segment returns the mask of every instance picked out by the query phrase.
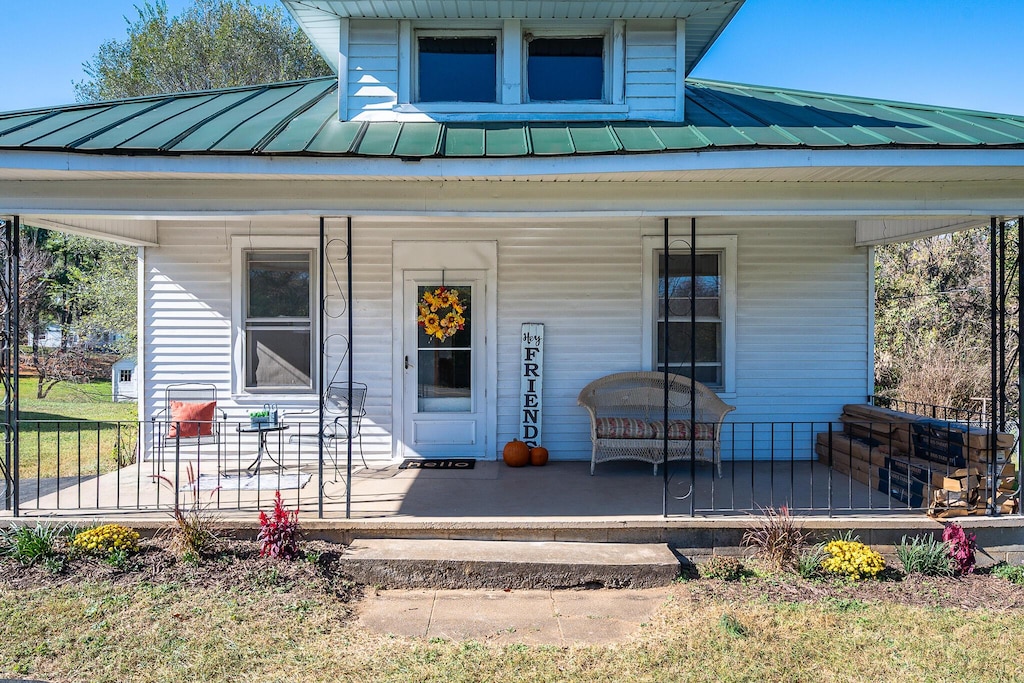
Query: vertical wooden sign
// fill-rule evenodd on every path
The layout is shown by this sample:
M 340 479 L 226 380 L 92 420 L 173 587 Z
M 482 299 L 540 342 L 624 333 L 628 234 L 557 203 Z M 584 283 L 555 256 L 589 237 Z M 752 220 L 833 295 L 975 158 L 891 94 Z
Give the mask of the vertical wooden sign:
M 521 339 L 521 373 L 520 414 L 521 424 L 519 430 L 519 439 L 525 442 L 531 447 L 541 445 L 542 431 L 542 401 L 544 324 L 537 323 L 523 323 Z

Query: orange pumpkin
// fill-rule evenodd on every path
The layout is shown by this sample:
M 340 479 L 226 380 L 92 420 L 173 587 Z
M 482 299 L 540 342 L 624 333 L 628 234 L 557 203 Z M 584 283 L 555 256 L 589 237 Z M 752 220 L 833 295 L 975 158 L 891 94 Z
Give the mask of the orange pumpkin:
M 527 465 L 530 461 L 530 449 L 527 443 L 514 439 L 505 445 L 503 452 L 503 459 L 506 464 L 511 467 L 521 467 Z
M 542 466 L 548 463 L 549 455 L 548 449 L 540 446 L 537 446 L 530 449 L 529 454 L 530 464 L 534 466 Z

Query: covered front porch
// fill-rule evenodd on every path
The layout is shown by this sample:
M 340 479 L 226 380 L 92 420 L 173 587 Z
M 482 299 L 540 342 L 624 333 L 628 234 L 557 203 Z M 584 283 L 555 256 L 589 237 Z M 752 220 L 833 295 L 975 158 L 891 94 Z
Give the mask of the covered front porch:
M 246 469 L 253 455 L 249 452 L 183 458 L 177 463 L 137 462 L 97 476 L 87 466 L 74 475 L 59 478 L 22 477 L 18 482 L 19 516 L 56 518 L 140 516 L 163 520 L 175 509 L 199 509 L 216 518 L 252 521 L 258 511 L 272 509 L 275 492 L 280 491 L 287 507 L 300 510 L 304 518 L 393 522 L 481 523 L 490 520 L 624 522 L 662 519 L 731 517 L 761 514 L 764 509 L 784 507 L 802 517 L 909 516 L 924 519 L 924 503 L 887 496 L 881 479 L 863 483 L 825 462 L 800 460 L 779 452 L 777 459 L 723 460 L 721 477 L 711 463 L 672 462 L 655 476 L 645 463 L 622 461 L 601 463 L 592 477 L 588 461 L 553 461 L 542 467 L 511 468 L 500 461 L 476 461 L 471 468 L 441 460 L 422 461 L 407 469 L 397 462 L 354 463 L 349 475 L 344 454 L 319 461 L 316 452 L 295 453 L 287 460 L 264 463 L 256 474 Z

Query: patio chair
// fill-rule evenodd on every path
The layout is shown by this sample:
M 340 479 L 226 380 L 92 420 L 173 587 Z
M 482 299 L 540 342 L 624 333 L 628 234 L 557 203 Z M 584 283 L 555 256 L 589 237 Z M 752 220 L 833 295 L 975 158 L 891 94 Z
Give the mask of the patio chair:
M 220 469 L 222 456 L 223 424 L 228 417 L 225 411 L 217 407 L 217 388 L 214 384 L 194 383 L 177 383 L 168 385 L 165 389 L 164 407 L 155 413 L 153 419 L 156 457 L 162 469 L 168 450 L 172 453 L 194 453 L 199 457 L 202 446 L 216 446 L 217 464 Z
M 330 383 L 324 393 L 324 410 L 320 434 L 324 442 L 325 449 L 337 470 L 338 464 L 338 448 L 350 441 L 357 443 L 360 459 L 364 467 L 367 467 L 362 447 L 361 420 L 366 415 L 365 402 L 368 387 L 365 383 L 351 382 L 351 410 L 349 410 L 349 384 L 346 382 Z M 288 440 L 292 443 L 300 443 L 306 438 L 302 435 L 294 435 Z M 348 433 L 350 412 L 351 414 L 351 434 Z M 316 413 L 307 412 L 301 414 L 308 415 Z

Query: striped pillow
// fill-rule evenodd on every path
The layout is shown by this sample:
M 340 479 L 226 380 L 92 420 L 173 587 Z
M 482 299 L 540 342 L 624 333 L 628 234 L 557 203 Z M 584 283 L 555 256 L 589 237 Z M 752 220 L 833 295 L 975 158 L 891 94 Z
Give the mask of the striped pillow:
M 690 422 L 686 420 L 669 420 L 668 438 L 671 440 L 686 440 L 690 438 Z M 695 440 L 714 440 L 714 425 L 707 423 L 697 423 L 695 431 Z M 654 434 L 654 438 L 664 438 L 664 421 L 656 421 L 649 424 Z
M 597 438 L 622 439 L 647 439 L 652 438 L 654 434 L 651 426 L 642 419 L 632 418 L 606 417 L 596 419 Z

